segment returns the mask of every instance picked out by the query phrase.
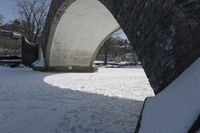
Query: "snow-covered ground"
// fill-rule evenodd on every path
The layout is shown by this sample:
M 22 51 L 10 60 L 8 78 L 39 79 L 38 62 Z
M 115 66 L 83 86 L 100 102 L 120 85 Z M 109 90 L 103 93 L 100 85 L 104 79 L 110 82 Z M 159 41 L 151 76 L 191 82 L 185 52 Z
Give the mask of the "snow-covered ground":
M 24 68 L 11 69 L 11 68 L 0 67 L 0 133 L 131 133 L 134 131 L 144 99 L 149 96 L 153 96 L 153 92 L 142 69 L 141 68 L 125 69 L 111 69 L 101 68 L 97 73 L 62 73 L 58 74 L 54 73 L 48 73 L 34 72 L 30 69 Z

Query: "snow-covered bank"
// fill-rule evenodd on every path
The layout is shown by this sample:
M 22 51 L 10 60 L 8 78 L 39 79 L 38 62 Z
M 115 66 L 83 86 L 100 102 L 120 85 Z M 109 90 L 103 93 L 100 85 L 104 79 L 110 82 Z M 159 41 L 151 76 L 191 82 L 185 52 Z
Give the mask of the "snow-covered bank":
M 13 69 L 0 67 L 0 132 L 3 133 L 104 133 L 108 132 L 117 133 L 132 133 L 136 125 L 143 101 L 147 96 L 152 96 L 153 94 L 152 90 L 149 85 L 145 75 L 142 69 L 107 69 L 101 68 L 97 73 L 64 73 L 59 74 L 35 72 L 29 69 Z
M 141 127 L 139 133 L 186 133 L 190 130 L 192 126 L 199 116 L 200 114 L 200 59 L 199 59 L 192 65 L 182 74 L 171 84 L 163 91 L 158 95 L 151 99 L 147 100 L 142 117 Z

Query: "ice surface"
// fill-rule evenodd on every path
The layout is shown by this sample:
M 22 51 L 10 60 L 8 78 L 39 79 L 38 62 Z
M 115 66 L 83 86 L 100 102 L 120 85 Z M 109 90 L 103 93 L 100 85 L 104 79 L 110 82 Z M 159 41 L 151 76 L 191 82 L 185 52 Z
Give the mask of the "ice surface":
M 61 74 L 35 72 L 30 69 L 20 68 L 11 69 L 11 68 L 0 67 L 0 133 L 131 133 L 134 131 L 144 99 L 148 96 L 152 96 L 153 92 L 142 69 L 140 68 L 134 69 L 111 69 L 101 68 L 97 73 L 59 73 Z

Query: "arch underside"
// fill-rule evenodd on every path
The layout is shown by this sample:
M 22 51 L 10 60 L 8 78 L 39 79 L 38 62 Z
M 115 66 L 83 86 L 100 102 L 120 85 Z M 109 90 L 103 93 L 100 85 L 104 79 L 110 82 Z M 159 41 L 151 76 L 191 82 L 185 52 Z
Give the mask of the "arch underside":
M 65 1 L 59 10 L 63 12 L 60 18 L 54 18 L 54 23 L 51 27 L 51 31 L 49 31 L 53 34 L 49 38 L 46 55 L 46 64 L 48 68 L 56 70 L 69 71 L 93 71 L 93 64 L 98 51 L 104 43 L 108 37 L 110 37 L 113 32 L 117 31 L 120 27 L 112 15 L 99 1 L 95 0 L 75 0 L 70 6 L 66 7 L 68 1 Z
M 173 81 L 200 56 L 200 45 L 199 33 L 200 35 L 199 19 L 200 13 L 198 12 L 199 8 L 198 4 L 198 0 L 194 0 L 192 1 L 188 0 L 184 1 L 174 0 L 156 0 L 152 1 L 146 0 L 99 0 L 112 14 L 123 30 L 126 34 L 129 40 L 134 47 L 150 82 L 156 94 L 160 92 Z M 52 0 L 51 8 L 48 15 L 47 20 L 43 33 L 43 42 L 42 40 L 43 51 L 45 55 L 47 69 L 50 63 L 52 62 L 48 60 L 50 59 L 56 60 L 58 57 L 54 59 L 54 53 L 48 54 L 51 48 L 50 43 L 57 40 L 55 38 L 53 41 L 54 36 L 58 23 L 62 23 L 62 16 L 64 16 L 67 11 L 66 9 L 70 8 L 76 0 Z M 103 38 L 101 35 L 101 42 L 105 39 L 107 35 L 113 31 L 109 29 L 109 31 Z M 99 10 L 99 8 L 95 9 L 92 5 L 89 10 Z M 99 42 L 92 45 L 100 45 Z M 84 43 L 83 41 L 78 44 L 80 45 Z M 82 2 L 86 0 L 78 0 Z M 52 49 L 56 49 L 56 47 L 52 47 Z M 76 32 L 78 35 L 79 33 L 77 30 Z M 72 35 L 76 33 L 71 32 Z M 70 19 L 69 22 L 72 23 Z M 59 32 L 63 30 L 62 28 Z M 70 52 L 65 52 L 68 54 Z M 79 24 L 82 22 L 78 22 Z

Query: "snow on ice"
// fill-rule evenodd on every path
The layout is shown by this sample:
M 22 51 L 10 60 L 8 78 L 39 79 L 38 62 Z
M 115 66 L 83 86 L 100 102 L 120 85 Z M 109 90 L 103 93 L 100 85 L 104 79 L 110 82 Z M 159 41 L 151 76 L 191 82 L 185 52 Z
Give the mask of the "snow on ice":
M 153 96 L 153 92 L 143 71 L 141 68 L 125 69 L 111 69 L 101 68 L 97 73 L 62 73 L 58 74 L 54 73 L 49 73 L 35 72 L 27 68 L 19 68 L 13 69 L 4 67 L 0 67 L 0 133 L 132 133 L 134 130 L 137 123 L 144 99 L 149 96 Z

